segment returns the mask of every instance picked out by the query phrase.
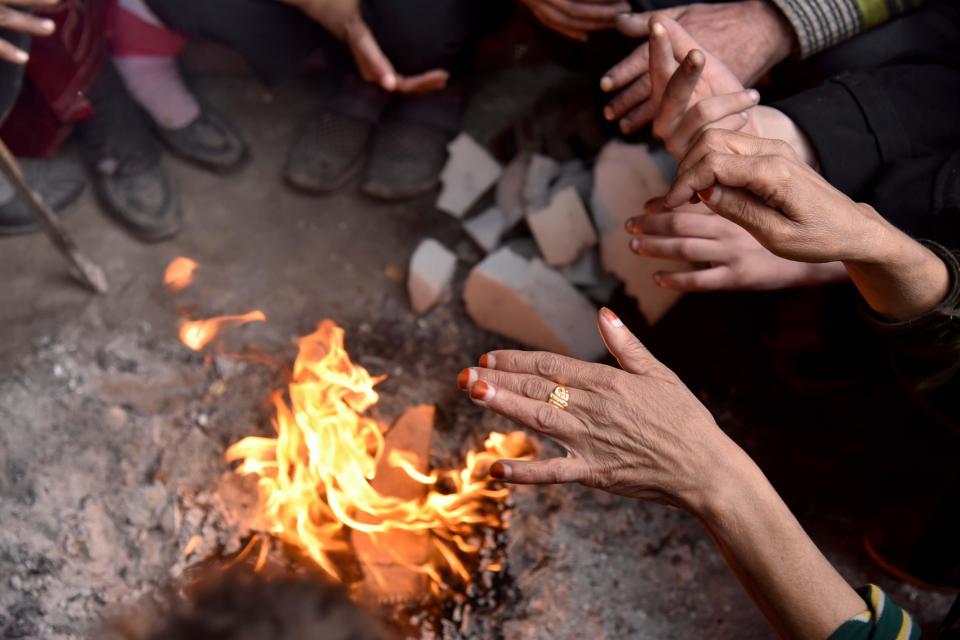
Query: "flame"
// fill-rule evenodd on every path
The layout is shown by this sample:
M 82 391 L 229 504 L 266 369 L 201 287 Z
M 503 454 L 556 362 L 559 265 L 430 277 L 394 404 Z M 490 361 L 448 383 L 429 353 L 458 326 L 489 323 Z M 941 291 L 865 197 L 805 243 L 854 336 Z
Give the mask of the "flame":
M 198 265 L 194 260 L 184 257 L 176 257 L 168 266 L 165 271 L 163 281 L 165 286 L 172 294 L 180 291 L 192 284 L 193 280 L 193 275 Z
M 265 316 L 261 310 L 254 310 L 244 314 L 221 316 L 204 320 L 184 321 L 180 327 L 179 336 L 182 343 L 194 351 L 200 351 L 224 329 L 252 322 L 267 321 Z
M 313 334 L 301 338 L 287 393 L 280 391 L 273 393 L 275 437 L 247 437 L 228 448 L 225 459 L 239 462 L 236 472 L 258 476 L 259 506 L 257 529 L 302 551 L 334 579 L 345 580 L 333 555 L 352 552 L 350 532 L 377 534 L 398 530 L 416 532 L 427 537 L 431 550 L 429 562 L 412 566 L 394 553 L 395 561 L 428 576 L 435 591 L 449 587 L 443 575 L 454 575 L 466 583 L 471 578 L 460 557 L 480 551 L 478 527 L 505 527 L 494 503 L 507 497 L 508 488 L 494 488 L 488 476 L 489 466 L 498 459 L 524 457 L 532 448 L 523 433 L 490 433 L 482 450 L 468 452 L 462 470 L 419 472 L 415 453 L 393 449 L 384 459 L 386 427 L 364 414 L 379 401 L 373 387 L 385 378 L 371 376 L 363 367 L 353 364 L 343 345 L 344 331 L 330 320 L 324 320 Z M 383 463 L 424 487 L 422 498 L 404 499 L 381 494 L 370 483 Z

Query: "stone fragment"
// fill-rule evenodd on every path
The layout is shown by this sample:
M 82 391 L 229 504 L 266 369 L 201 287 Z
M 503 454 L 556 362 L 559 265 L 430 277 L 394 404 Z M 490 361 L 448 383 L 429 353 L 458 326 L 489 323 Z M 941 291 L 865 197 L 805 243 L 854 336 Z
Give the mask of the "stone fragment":
M 608 273 L 601 273 L 599 281 L 595 284 L 584 289 L 584 292 L 590 299 L 599 304 L 604 305 L 608 304 L 622 283 L 618 278 Z
M 407 281 L 408 291 L 413 309 L 419 315 L 429 310 L 439 302 L 449 290 L 449 286 L 454 274 L 457 260 L 456 255 L 434 239 L 427 238 L 423 240 L 414 252 L 411 259 Z
M 601 259 L 604 269 L 619 278 L 624 284 L 627 293 L 637 300 L 640 311 L 651 325 L 660 319 L 679 297 L 679 292 L 657 286 L 651 277 L 656 271 L 685 269 L 690 267 L 682 263 L 635 255 L 629 248 L 629 236 L 624 227 L 626 220 L 642 213 L 643 204 L 649 199 L 665 194 L 669 185 L 662 172 L 646 145 L 628 144 L 614 140 L 606 145 L 597 159 L 594 170 L 594 183 L 591 207 L 601 240 Z
M 551 266 L 558 267 L 570 265 L 583 251 L 597 244 L 597 236 L 585 207 L 573 187 L 566 187 L 552 197 L 549 206 L 528 213 L 527 221 L 545 262 Z
M 505 242 L 504 247 L 508 248 L 515 254 L 528 260 L 535 258 L 541 258 L 540 252 L 536 243 L 532 238 L 524 236 L 525 237 L 517 237 Z
M 601 269 L 598 254 L 594 251 L 590 251 L 584 253 L 570 265 L 561 269 L 561 272 L 568 281 L 578 287 L 591 287 L 599 283 L 601 276 Z
M 551 196 L 568 186 L 573 186 L 576 190 L 581 199 L 585 202 L 589 202 L 591 198 L 593 183 L 593 174 L 587 167 L 582 160 L 575 158 L 560 165 L 558 177 L 550 189 Z
M 524 190 L 527 172 L 530 161 L 529 155 L 520 154 L 507 165 L 497 184 L 496 191 L 496 206 L 504 213 L 507 229 L 511 228 L 523 219 L 526 211 L 526 207 L 524 199 Z
M 503 212 L 497 207 L 491 207 L 482 213 L 469 219 L 463 224 L 463 228 L 478 245 L 488 254 L 499 246 L 501 238 L 507 227 L 507 221 Z
M 473 269 L 467 279 L 464 289 L 464 299 L 469 316 L 481 327 L 506 336 L 526 345 L 587 360 L 597 360 L 607 353 L 596 328 L 596 308 L 558 272 L 548 267 L 540 259 L 526 260 L 505 247 L 490 255 Z
M 559 173 L 559 164 L 550 157 L 539 154 L 533 154 L 530 159 L 525 178 L 523 195 L 527 211 L 546 207 L 550 200 L 550 185 Z
M 461 218 L 497 180 L 503 171 L 500 165 L 492 156 L 467 133 L 462 133 L 448 145 L 449 158 L 441 175 L 442 188 L 436 204 L 437 208 L 457 218 Z

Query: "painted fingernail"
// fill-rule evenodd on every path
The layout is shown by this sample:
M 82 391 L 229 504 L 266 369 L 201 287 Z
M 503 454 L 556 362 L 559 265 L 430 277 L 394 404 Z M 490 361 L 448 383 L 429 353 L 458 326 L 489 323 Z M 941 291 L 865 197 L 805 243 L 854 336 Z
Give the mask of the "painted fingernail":
M 470 397 L 473 399 L 483 403 L 489 402 L 495 396 L 496 392 L 495 388 L 490 384 L 482 380 L 478 380 L 470 389 Z
M 607 92 L 613 90 L 614 86 L 614 82 L 612 78 L 608 75 L 604 75 L 600 81 L 600 87 L 602 91 Z M 604 111 L 606 116 L 607 110 Z M 610 119 L 609 115 L 607 119 Z
M 483 368 L 491 369 L 495 369 L 496 361 L 495 355 L 491 353 L 487 353 L 482 355 L 479 360 L 479 366 Z
M 617 315 L 611 310 L 609 308 L 603 307 L 600 312 L 605 321 L 611 326 L 615 328 L 623 327 L 624 325 Z
M 635 234 L 642 233 L 641 222 L 641 217 L 632 217 L 627 220 L 625 224 L 625 228 L 628 233 Z
M 713 185 L 705 189 L 697 192 L 702 201 L 708 204 L 714 205 L 718 203 L 721 193 L 721 189 L 719 185 Z
M 467 390 L 477 381 L 478 377 L 476 371 L 472 368 L 465 368 L 458 374 L 457 381 L 458 387 L 462 390 Z
M 642 242 L 639 238 L 635 238 L 630 241 L 630 247 L 633 252 L 638 253 L 643 253 L 643 246 Z
M 55 23 L 50 19 L 43 19 L 40 24 L 41 29 L 46 32 L 51 33 L 55 30 Z
M 512 469 L 507 465 L 501 462 L 495 462 L 490 468 L 489 473 L 492 478 L 497 479 L 509 479 L 512 474 Z

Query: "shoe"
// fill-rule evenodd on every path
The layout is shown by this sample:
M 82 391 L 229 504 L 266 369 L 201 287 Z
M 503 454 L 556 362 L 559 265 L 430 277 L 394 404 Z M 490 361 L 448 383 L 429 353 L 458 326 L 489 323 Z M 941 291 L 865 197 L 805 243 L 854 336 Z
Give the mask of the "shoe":
M 247 145 L 235 127 L 219 114 L 208 108 L 204 108 L 200 115 L 191 123 L 179 129 L 167 129 L 157 126 L 155 131 L 169 149 L 179 156 L 204 168 L 216 171 L 228 171 L 239 167 L 247 157 L 248 153 Z
M 101 204 L 108 214 L 128 229 L 140 240 L 151 242 L 165 239 L 177 234 L 181 225 L 181 215 L 178 202 L 162 164 L 160 148 L 152 134 L 146 118 L 130 97 L 111 64 L 107 63 L 88 95 L 95 109 L 95 117 L 77 126 L 77 131 L 83 152 L 94 179 L 95 189 Z
M 285 171 L 285 178 L 290 185 L 300 190 L 311 193 L 329 193 L 343 186 L 362 170 L 366 150 L 373 128 L 372 123 L 362 119 L 326 110 L 322 110 L 309 116 L 299 131 L 288 155 Z
M 447 156 L 447 144 L 450 138 L 447 133 L 421 124 L 397 119 L 388 119 L 378 126 L 374 136 L 371 158 L 361 190 L 365 194 L 374 198 L 389 201 L 406 200 L 430 191 L 438 185 Z
M 85 184 L 85 177 L 78 163 L 59 157 L 50 160 L 36 159 L 17 159 L 29 185 L 54 212 L 61 211 L 77 200 L 84 190 Z M 39 229 L 35 215 L 17 195 L 13 188 L 4 177 L 0 176 L 0 235 L 13 235 L 33 232 Z

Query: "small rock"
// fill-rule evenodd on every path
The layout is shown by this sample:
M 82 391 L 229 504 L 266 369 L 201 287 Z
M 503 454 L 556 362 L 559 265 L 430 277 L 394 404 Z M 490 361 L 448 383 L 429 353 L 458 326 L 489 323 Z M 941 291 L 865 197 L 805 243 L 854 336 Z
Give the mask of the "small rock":
M 548 207 L 528 213 L 527 221 L 547 265 L 558 267 L 569 265 L 586 249 L 597 244 L 597 237 L 587 212 L 574 187 L 567 187 L 554 195 Z
M 407 284 L 412 306 L 416 314 L 423 314 L 437 304 L 448 290 L 454 274 L 457 260 L 456 255 L 437 241 L 429 238 L 422 241 L 413 254 L 410 264 Z
M 582 160 L 575 158 L 560 165 L 558 177 L 551 187 L 550 192 L 551 196 L 568 186 L 574 187 L 581 199 L 585 202 L 589 202 L 591 198 L 593 183 L 593 174 L 587 167 Z
M 532 238 L 526 237 L 518 237 L 508 241 L 504 246 L 509 249 L 514 253 L 528 260 L 541 257 L 539 249 L 536 243 Z
M 464 223 L 463 228 L 478 245 L 487 253 L 496 249 L 499 245 L 501 237 L 507 226 L 507 221 L 503 212 L 498 207 L 491 207 L 482 213 L 469 219 Z
M 525 182 L 530 159 L 526 154 L 520 154 L 508 164 L 498 182 L 496 190 L 496 205 L 503 213 L 505 217 L 507 228 L 511 228 L 524 218 L 526 209 L 524 197 Z
M 601 270 L 599 262 L 599 257 L 595 251 L 589 251 L 582 254 L 578 259 L 568 266 L 562 269 L 561 272 L 568 281 L 579 287 L 585 287 L 589 288 L 598 284 L 601 278 Z
M 443 186 L 436 204 L 437 208 L 457 218 L 461 218 L 488 189 L 495 183 L 502 173 L 502 168 L 491 155 L 468 134 L 462 133 L 448 145 L 449 157 L 441 176 Z
M 525 178 L 523 195 L 527 210 L 544 208 L 550 202 L 550 185 L 559 173 L 559 164 L 551 158 L 540 154 L 533 154 L 530 159 Z

